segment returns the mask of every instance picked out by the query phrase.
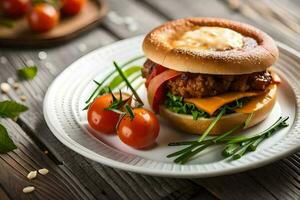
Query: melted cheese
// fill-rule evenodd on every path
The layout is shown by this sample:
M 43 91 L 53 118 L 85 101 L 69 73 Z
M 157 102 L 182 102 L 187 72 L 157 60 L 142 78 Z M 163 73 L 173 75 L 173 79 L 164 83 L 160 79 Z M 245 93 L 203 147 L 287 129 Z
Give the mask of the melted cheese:
M 173 40 L 171 45 L 176 48 L 184 48 L 204 50 L 216 50 L 221 51 L 233 49 L 237 49 L 242 48 L 243 44 L 243 36 L 239 33 L 230 29 L 226 28 L 216 27 L 198 27 L 194 29 L 186 32 L 179 36 L 177 39 Z
M 203 98 L 186 98 L 185 97 L 184 102 L 194 104 L 197 108 L 206 112 L 211 115 L 213 115 L 215 111 L 216 111 L 221 107 L 224 105 L 239 99 L 246 97 L 250 97 L 257 96 L 262 94 L 262 92 L 231 92 L 233 93 L 228 93 L 216 96 Z M 249 106 L 249 110 L 251 107 L 252 106 Z
M 253 98 L 248 102 L 241 108 L 236 109 L 235 111 L 241 113 L 251 113 L 260 109 L 275 97 L 277 88 L 277 85 L 275 84 L 273 84 L 269 86 L 269 90 L 266 94 L 265 92 L 264 94 Z

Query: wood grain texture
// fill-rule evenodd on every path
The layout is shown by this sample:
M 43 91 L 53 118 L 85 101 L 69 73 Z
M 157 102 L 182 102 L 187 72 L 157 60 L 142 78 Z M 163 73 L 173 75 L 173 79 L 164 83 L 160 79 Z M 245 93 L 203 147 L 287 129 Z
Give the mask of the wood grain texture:
M 205 190 L 203 186 L 220 199 L 299 199 L 299 180 L 300 156 L 297 154 L 268 166 L 248 172 L 228 176 L 194 180 L 180 179 L 160 178 L 135 174 L 113 169 L 91 161 L 69 150 L 58 141 L 47 127 L 43 118 L 42 107 L 43 98 L 50 83 L 61 71 L 71 63 L 88 52 L 117 40 L 148 32 L 148 31 L 166 20 L 189 16 L 220 16 L 250 23 L 254 25 L 259 24 L 233 10 L 228 9 L 226 2 L 220 1 L 187 0 L 183 1 L 179 0 L 145 0 L 141 1 L 135 0 L 108 0 L 110 9 L 124 18 L 130 16 L 138 25 L 138 29 L 134 31 L 128 29 L 127 25 L 114 23 L 109 17 L 105 18 L 103 25 L 84 36 L 64 45 L 53 48 L 32 50 L 0 49 L 0 62 L 2 57 L 7 58 L 7 63 L 0 63 L 0 82 L 6 81 L 10 77 L 17 78 L 15 74 L 16 69 L 28 63 L 34 62 L 39 68 L 38 76 L 32 81 L 22 82 L 20 90 L 12 91 L 8 94 L 9 98 L 20 101 L 20 95 L 24 94 L 29 98 L 25 103 L 30 107 L 29 111 L 23 114 L 18 123 L 32 138 L 35 143 L 42 149 L 47 148 L 50 152 L 50 159 L 46 157 L 49 162 L 59 164 L 60 173 L 68 175 L 69 178 L 63 178 L 66 182 L 59 183 L 57 187 L 61 187 L 69 181 L 79 187 L 78 191 L 82 190 L 87 195 L 81 199 L 194 199 L 216 199 Z M 17 190 L 22 186 L 4 185 L 4 180 L 10 180 L 10 176 L 19 179 L 26 171 L 44 161 L 31 162 L 31 156 L 26 159 L 26 165 L 17 168 L 24 173 L 18 173 L 6 164 L 2 164 L 10 172 L 0 174 L 0 197 L 15 199 L 14 196 L 7 196 L 6 189 Z M 23 154 L 13 152 L 8 154 L 3 163 L 16 164 L 23 161 Z M 42 60 L 38 58 L 39 51 L 46 51 L 48 59 Z M 40 150 L 31 150 L 31 154 L 40 154 Z M 13 123 L 12 130 L 19 127 Z M 276 37 L 280 37 L 280 33 L 274 33 Z M 69 189 L 75 194 L 74 188 Z M 62 198 L 64 194 L 58 193 Z M 267 30 L 272 32 L 272 27 Z M 277 187 L 272 187 L 275 183 Z M 26 144 L 24 148 L 28 149 Z
M 6 191 L 9 195 L 11 199 L 29 199 L 27 198 L 36 199 L 94 199 L 90 192 L 83 187 L 81 185 L 79 180 L 70 174 L 69 170 L 61 166 L 56 165 L 53 161 L 48 158 L 21 129 L 17 124 L 10 120 L 0 120 L 0 121 L 7 129 L 11 137 L 19 148 L 9 153 L 0 155 L 0 172 L 2 191 Z M 27 179 L 27 174 L 31 171 L 37 170 L 42 168 L 46 168 L 50 171 L 46 176 L 38 175 L 36 179 L 32 180 Z M 29 194 L 23 194 L 22 189 L 27 186 L 32 186 L 37 187 L 35 191 Z
M 91 165 L 89 161 L 63 146 L 53 135 L 48 128 L 43 119 L 42 110 L 42 105 L 43 97 L 50 83 L 55 77 L 59 73 L 68 65 L 76 59 L 85 53 L 78 48 L 78 45 L 85 45 L 88 51 L 102 45 L 107 44 L 113 41 L 113 38 L 101 31 L 95 30 L 86 36 L 86 38 L 81 38 L 74 42 L 67 45 L 47 50 L 48 57 L 45 61 L 37 59 L 39 50 L 33 51 L 26 50 L 22 51 L 12 50 L 6 50 L 5 53 L 0 52 L 0 55 L 5 56 L 8 61 L 5 65 L 1 67 L 3 71 L 0 75 L 1 82 L 10 77 L 16 78 L 16 68 L 23 66 L 29 61 L 34 61 L 39 67 L 39 72 L 37 77 L 31 82 L 23 82 L 20 89 L 17 91 L 13 91 L 9 94 L 11 98 L 20 101 L 19 97 L 22 93 L 27 96 L 28 100 L 26 103 L 30 108 L 29 112 L 24 113 L 20 120 L 20 124 L 28 131 L 32 133 L 32 137 L 39 141 L 62 163 L 63 163 L 65 168 L 70 170 L 70 174 L 78 178 L 84 187 L 85 187 L 93 194 L 93 198 L 100 198 L 104 199 L 108 195 L 109 198 L 117 199 L 121 199 L 121 197 L 100 175 Z M 102 38 L 100 40 L 94 38 Z
M 20 89 L 16 91 L 13 90 L 8 94 L 9 98 L 20 101 L 20 95 L 25 95 L 29 98 L 25 103 L 30 107 L 29 111 L 23 114 L 18 122 L 24 130 L 30 134 L 43 148 L 45 147 L 65 168 L 69 170 L 71 175 L 77 178 L 81 183 L 93 196 L 93 198 L 102 199 L 105 197 L 109 199 L 160 199 L 171 195 L 177 198 L 181 196 L 199 192 L 201 194 L 202 188 L 188 180 L 179 180 L 164 178 L 156 179 L 149 176 L 143 176 L 112 169 L 86 159 L 63 146 L 53 135 L 48 128 L 43 119 L 42 106 L 42 101 L 48 87 L 51 82 L 64 68 L 84 54 L 94 49 L 107 44 L 115 40 L 108 32 L 99 29 L 91 32 L 89 34 L 66 45 L 48 49 L 28 50 L 18 50 L 10 49 L 0 50 L 0 55 L 7 59 L 7 63 L 1 65 L 0 82 L 5 81 L 11 77 L 16 79 L 15 70 L 29 62 L 33 62 L 39 67 L 39 72 L 36 78 L 32 81 L 26 81 L 22 82 Z M 47 59 L 41 60 L 37 57 L 40 50 L 47 52 Z M 184 186 L 192 189 L 183 193 L 179 191 Z M 82 44 L 86 47 L 86 51 L 82 51 Z
M 295 11 L 300 9 L 299 2 L 291 0 L 282 1 L 278 0 L 260 0 L 258 4 L 256 1 L 244 0 L 238 0 L 233 6 L 232 3 L 233 1 L 227 0 L 229 1 L 223 1 L 223 3 L 227 3 L 230 8 L 245 16 L 249 19 L 254 22 L 255 25 L 264 30 L 273 36 L 277 40 L 287 44 L 300 51 L 300 37 L 299 39 L 300 31 L 300 21 L 299 14 Z
M 157 15 L 140 3 L 140 1 L 122 0 L 108 0 L 110 10 L 106 18 L 104 18 L 103 23 L 104 27 L 114 33 L 117 37 L 122 39 L 132 37 L 137 35 L 144 34 L 151 30 L 152 28 L 161 24 L 165 19 Z M 119 24 L 114 22 L 114 17 L 109 17 L 112 12 L 118 14 L 116 15 L 124 19 L 130 17 L 137 25 L 137 30 L 132 31 L 124 24 Z

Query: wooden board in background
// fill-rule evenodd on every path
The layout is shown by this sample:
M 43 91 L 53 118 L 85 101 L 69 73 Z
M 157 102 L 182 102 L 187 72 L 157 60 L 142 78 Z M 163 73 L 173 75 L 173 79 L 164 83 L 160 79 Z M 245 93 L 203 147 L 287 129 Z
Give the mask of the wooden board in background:
M 105 0 L 89 0 L 80 13 L 74 16 L 62 17 L 59 23 L 56 27 L 49 31 L 41 33 L 36 33 L 30 30 L 25 16 L 23 18 L 14 22 L 14 26 L 11 28 L 4 27 L 0 27 L 0 46 L 20 46 L 39 47 L 43 47 L 52 46 L 69 40 L 73 38 L 83 32 L 90 29 L 94 26 L 103 18 L 107 11 L 107 5 Z

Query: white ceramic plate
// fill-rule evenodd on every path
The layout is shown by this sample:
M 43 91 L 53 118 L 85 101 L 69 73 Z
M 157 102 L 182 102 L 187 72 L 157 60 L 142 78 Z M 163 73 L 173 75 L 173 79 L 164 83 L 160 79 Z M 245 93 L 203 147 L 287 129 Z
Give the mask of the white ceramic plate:
M 249 153 L 240 159 L 233 161 L 225 159 L 221 156 L 221 152 L 222 146 L 209 148 L 187 164 L 183 165 L 174 164 L 171 159 L 166 158 L 166 155 L 179 149 L 181 147 L 167 147 L 169 142 L 193 139 L 197 137 L 192 135 L 185 134 L 172 128 L 172 126 L 159 117 L 161 128 L 160 134 L 155 147 L 147 150 L 136 150 L 123 144 L 116 135 L 110 136 L 99 134 L 99 139 L 96 139 L 91 133 L 96 133 L 88 127 L 86 115 L 86 111 L 82 111 L 85 101 L 94 89 L 96 87 L 92 80 L 102 80 L 105 75 L 114 69 L 112 63 L 113 60 L 122 63 L 138 55 L 142 55 L 141 44 L 143 36 L 133 38 L 121 41 L 94 51 L 76 61 L 57 77 L 50 87 L 46 95 L 44 102 L 44 113 L 46 121 L 48 125 L 56 137 L 64 144 L 78 153 L 88 158 L 109 166 L 129 171 L 140 173 L 160 176 L 177 177 L 204 177 L 221 175 L 239 172 L 264 165 L 288 155 L 295 151 L 299 150 L 300 138 L 300 122 L 299 118 L 300 92 L 300 54 L 283 44 L 279 44 L 281 56 L 276 65 L 277 72 L 284 81 L 280 84 L 277 103 L 269 117 L 263 122 L 243 134 L 252 134 L 265 129 L 280 116 L 290 116 L 288 122 L 290 126 L 280 131 L 270 138 L 262 143 L 255 152 Z M 141 87 L 138 91 L 144 101 L 147 102 L 145 88 Z M 137 64 L 142 64 L 144 60 L 140 60 Z

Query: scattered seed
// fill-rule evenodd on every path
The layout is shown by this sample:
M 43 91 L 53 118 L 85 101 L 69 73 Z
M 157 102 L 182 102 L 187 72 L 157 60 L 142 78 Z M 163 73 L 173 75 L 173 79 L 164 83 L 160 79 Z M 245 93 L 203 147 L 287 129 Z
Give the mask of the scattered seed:
M 82 52 L 86 51 L 87 49 L 87 48 L 86 44 L 82 43 L 81 42 L 78 46 L 78 49 Z
M 48 62 L 46 62 L 45 65 L 46 68 L 53 68 L 54 67 L 52 63 Z
M 16 90 L 20 88 L 20 83 L 16 82 L 15 81 L 12 85 L 15 90 Z
M 133 24 L 128 24 L 127 28 L 128 28 L 129 31 L 134 32 L 138 30 L 138 25 L 135 23 L 131 23 Z
M 49 70 L 50 73 L 55 74 L 57 73 L 57 71 L 53 64 L 49 62 L 47 62 L 43 65 Z
M 10 76 L 7 80 L 7 84 L 8 83 L 11 85 L 16 81 L 11 77 Z
M 41 60 L 45 60 L 47 57 L 47 53 L 44 51 L 40 51 L 38 54 L 39 59 Z
M 138 30 L 138 24 L 134 18 L 129 16 L 128 16 L 124 18 L 124 23 L 129 31 L 134 32 Z
M 35 64 L 35 62 L 34 61 L 29 59 L 29 60 L 26 61 L 26 65 L 29 66 L 34 66 Z
M 228 0 L 229 7 L 234 10 L 236 10 L 240 8 L 241 4 L 240 0 Z
M 35 170 L 36 171 L 32 171 L 28 173 L 27 178 L 31 180 L 32 179 L 36 178 L 37 176 L 37 171 Z
M 132 17 L 128 16 L 124 18 L 124 23 L 126 24 L 130 24 L 135 23 L 135 19 Z
M 0 57 L 0 61 L 2 64 L 6 64 L 8 60 L 6 57 L 2 56 Z
M 34 191 L 35 189 L 36 188 L 32 186 L 28 186 L 24 188 L 23 189 L 23 193 L 30 193 Z
M 27 96 L 23 95 L 20 96 L 21 101 L 26 101 L 27 100 Z
M 35 99 L 38 101 L 42 102 L 43 100 L 43 96 L 39 94 L 35 94 Z
M 114 11 L 110 11 L 107 16 L 108 16 L 109 20 L 115 24 L 119 25 L 124 24 L 124 19 Z
M 2 83 L 1 83 L 0 87 L 2 92 L 4 93 L 8 93 L 9 92 L 11 88 L 9 84 L 4 82 Z
M 39 169 L 38 172 L 43 175 L 45 175 L 49 173 L 49 170 L 45 168 L 41 169 Z

